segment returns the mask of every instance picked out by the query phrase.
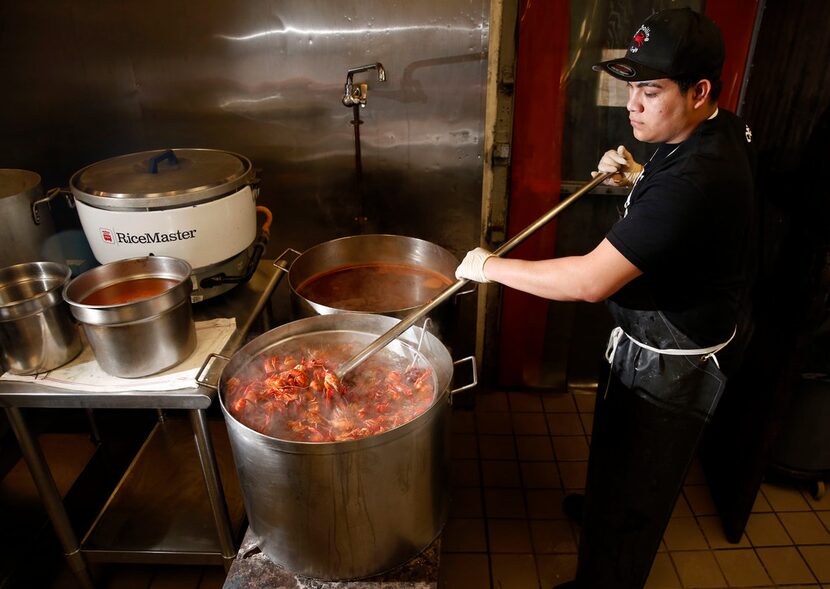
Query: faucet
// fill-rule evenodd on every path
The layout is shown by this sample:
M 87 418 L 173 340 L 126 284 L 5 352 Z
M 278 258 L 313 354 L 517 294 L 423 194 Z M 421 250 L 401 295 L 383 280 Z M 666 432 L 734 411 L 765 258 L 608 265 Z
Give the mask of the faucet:
M 355 106 L 366 107 L 366 102 L 368 85 L 364 83 L 354 86 L 353 79 L 354 74 L 375 69 L 377 72 L 377 80 L 383 83 L 386 79 L 386 73 L 382 64 L 378 62 L 347 69 L 347 77 L 344 94 L 342 100 L 343 105 L 349 107 Z

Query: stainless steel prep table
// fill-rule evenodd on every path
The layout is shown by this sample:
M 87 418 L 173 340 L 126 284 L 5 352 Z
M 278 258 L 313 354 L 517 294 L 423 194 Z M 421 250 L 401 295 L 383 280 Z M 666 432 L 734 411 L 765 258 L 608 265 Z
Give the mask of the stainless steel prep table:
M 205 386 L 168 391 L 98 392 L 75 392 L 27 382 L 0 381 L 0 404 L 5 410 L 20 447 L 71 568 L 83 587 L 95 587 L 87 566 L 87 560 L 126 562 L 174 562 L 196 564 L 221 563 L 228 569 L 236 554 L 232 526 L 206 413 L 217 392 Z M 174 425 L 182 420 L 160 420 L 82 542 L 78 541 L 40 446 L 26 424 L 21 408 L 55 408 L 182 409 L 187 410 L 217 537 L 207 539 L 213 550 L 201 547 L 194 551 L 195 535 L 176 538 L 184 542 L 180 549 L 172 548 L 168 543 L 156 541 L 152 546 L 137 547 L 133 550 L 123 546 L 110 550 L 88 545 L 94 529 L 104 521 L 105 510 L 119 501 L 115 496 L 128 489 L 130 480 L 148 488 L 147 473 L 154 466 L 140 459 L 149 456 L 153 448 L 161 448 L 168 461 L 182 458 L 182 441 L 191 434 Z M 262 260 L 250 281 L 220 296 L 193 306 L 197 321 L 231 316 L 236 319 L 236 330 L 221 351 L 221 355 L 231 355 L 240 347 L 255 321 L 262 319 L 264 331 L 268 328 L 272 316 L 270 299 L 284 272 L 275 267 L 272 260 Z M 207 382 L 217 382 L 219 369 L 211 367 L 201 378 Z M 168 487 L 175 487 L 175 478 L 161 473 Z M 223 433 L 224 423 L 214 428 L 214 435 Z M 169 530 L 160 530 L 161 537 Z

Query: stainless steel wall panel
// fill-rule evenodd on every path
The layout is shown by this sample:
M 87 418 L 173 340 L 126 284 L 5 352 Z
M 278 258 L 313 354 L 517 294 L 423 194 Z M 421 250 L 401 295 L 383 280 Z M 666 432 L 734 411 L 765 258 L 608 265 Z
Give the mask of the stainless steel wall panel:
M 354 218 L 363 210 L 369 219 L 365 230 L 411 235 L 435 242 L 460 255 L 479 239 L 486 55 L 488 43 L 488 0 L 362 1 L 301 0 L 177 2 L 37 1 L 5 4 L 0 9 L 0 46 L 2 50 L 4 91 L 0 95 L 0 166 L 37 170 L 47 186 L 66 185 L 71 174 L 85 165 L 118 154 L 165 147 L 210 147 L 243 153 L 255 163 L 262 181 L 260 203 L 270 207 L 275 216 L 269 253 L 276 254 L 287 246 L 304 249 L 319 242 L 358 232 Z M 388 81 L 379 84 L 373 71 L 355 75 L 355 82 L 369 83 L 367 107 L 360 109 L 364 179 L 361 187 L 355 183 L 352 109 L 341 104 L 347 68 L 378 61 L 384 64 Z

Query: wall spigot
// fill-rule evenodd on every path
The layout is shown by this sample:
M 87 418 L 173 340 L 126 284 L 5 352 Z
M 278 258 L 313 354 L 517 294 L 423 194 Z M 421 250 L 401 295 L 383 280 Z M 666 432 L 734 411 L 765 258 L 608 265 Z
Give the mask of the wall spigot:
M 347 77 L 344 94 L 342 100 L 343 105 L 349 107 L 357 106 L 366 107 L 367 93 L 368 85 L 364 83 L 356 85 L 352 82 L 354 74 L 371 70 L 373 69 L 377 71 L 377 80 L 383 83 L 386 79 L 386 74 L 383 65 L 380 62 L 369 64 L 347 69 Z

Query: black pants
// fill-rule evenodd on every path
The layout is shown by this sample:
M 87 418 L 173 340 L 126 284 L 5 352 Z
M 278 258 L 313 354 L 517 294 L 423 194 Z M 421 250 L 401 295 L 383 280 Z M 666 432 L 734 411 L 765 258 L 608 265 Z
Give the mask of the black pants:
M 658 548 L 700 440 L 705 424 L 701 418 L 670 411 L 656 406 L 633 393 L 611 375 L 607 390 L 600 386 L 597 397 L 588 470 L 584 518 L 580 537 L 577 581 L 581 589 L 640 589 L 645 585 Z

